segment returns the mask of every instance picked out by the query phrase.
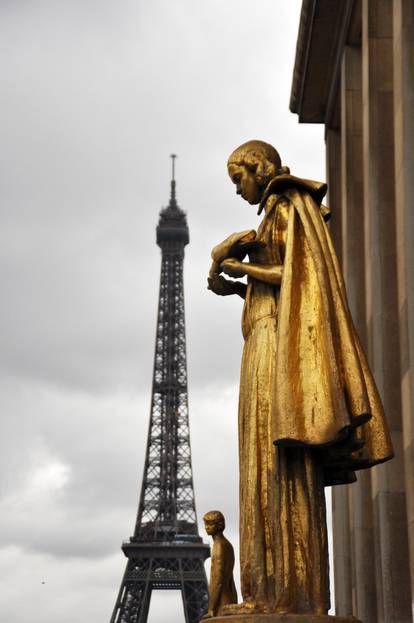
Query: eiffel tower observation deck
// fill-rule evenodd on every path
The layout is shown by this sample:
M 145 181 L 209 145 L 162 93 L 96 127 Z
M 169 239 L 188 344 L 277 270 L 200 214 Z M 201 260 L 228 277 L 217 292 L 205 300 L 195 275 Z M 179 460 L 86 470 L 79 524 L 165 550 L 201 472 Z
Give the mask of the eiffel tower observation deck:
M 173 589 L 182 591 L 185 623 L 197 623 L 207 610 L 208 593 L 204 562 L 210 554 L 209 546 L 203 543 L 198 531 L 192 472 L 189 426 L 183 278 L 184 247 L 189 243 L 189 232 L 185 213 L 179 207 L 176 200 L 175 163 L 176 156 L 172 155 L 171 195 L 168 206 L 161 210 L 156 233 L 162 256 L 150 417 L 143 480 L 134 535 L 121 546 L 128 561 L 110 623 L 147 623 L 152 589 Z

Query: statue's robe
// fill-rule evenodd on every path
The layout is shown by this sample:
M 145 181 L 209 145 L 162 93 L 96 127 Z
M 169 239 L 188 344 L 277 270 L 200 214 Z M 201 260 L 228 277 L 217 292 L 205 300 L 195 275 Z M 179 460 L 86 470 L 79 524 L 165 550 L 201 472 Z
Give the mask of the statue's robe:
M 319 204 L 326 190 L 326 185 L 283 175 L 273 180 L 266 189 L 264 202 L 275 192 L 284 196 L 290 204 L 287 228 L 283 275 L 278 308 L 277 357 L 273 434 L 274 441 L 279 444 L 317 446 L 321 447 L 326 485 L 341 484 L 355 480 L 354 471 L 386 461 L 393 456 L 392 446 L 381 400 L 352 320 L 348 305 L 343 278 L 325 219 L 330 215 L 327 209 Z
M 326 185 L 283 175 L 272 180 L 266 190 L 259 211 L 266 210 L 256 238 L 263 244 L 249 254 L 251 263 L 283 266 L 281 287 L 249 278 L 243 314 L 242 328 L 245 341 L 241 370 L 239 409 L 240 532 L 241 587 L 244 601 L 262 611 L 272 611 L 326 613 L 329 607 L 329 577 L 324 486 L 354 481 L 354 471 L 386 460 L 392 456 L 391 442 L 378 393 L 354 328 L 348 308 L 342 277 L 324 218 L 328 212 L 320 203 L 326 191 Z

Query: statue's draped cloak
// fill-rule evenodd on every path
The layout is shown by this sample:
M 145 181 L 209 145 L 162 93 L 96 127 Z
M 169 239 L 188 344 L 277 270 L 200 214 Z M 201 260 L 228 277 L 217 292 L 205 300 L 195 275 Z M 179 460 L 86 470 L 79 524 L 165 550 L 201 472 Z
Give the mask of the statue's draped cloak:
M 242 328 L 245 341 L 241 366 L 239 408 L 240 514 L 240 548 L 241 586 L 244 602 L 263 612 L 327 613 L 329 609 L 329 573 L 324 486 L 352 482 L 355 478 L 354 471 L 386 460 L 392 456 L 392 447 L 379 395 L 351 319 L 340 269 L 325 221 L 329 211 L 321 204 L 327 186 L 283 174 L 272 180 L 266 190 L 259 211 L 266 210 L 256 236 L 257 244 L 249 253 L 250 263 L 266 266 L 283 266 L 281 286 L 249 277 L 243 313 Z
M 280 286 L 249 277 L 243 313 L 242 328 L 245 341 L 241 366 L 239 408 L 240 516 L 240 550 L 241 584 L 243 600 L 261 612 L 267 612 L 326 613 L 329 608 L 329 585 L 328 552 L 324 490 L 324 470 L 318 448 L 306 447 L 302 440 L 295 447 L 275 446 L 274 425 L 278 387 L 276 387 L 277 345 Z M 282 195 L 272 194 L 266 204 L 264 217 L 257 231 L 256 240 L 261 243 L 249 252 L 250 261 L 254 264 L 273 266 L 283 264 L 285 258 L 291 203 Z
M 392 446 L 380 398 L 350 314 L 343 279 L 329 232 L 324 220 L 330 213 L 320 203 L 326 191 L 326 185 L 283 174 L 271 181 L 262 200 L 260 211 L 273 194 L 275 200 L 289 201 L 288 218 L 283 273 L 278 304 L 276 343 L 276 361 L 274 399 L 273 438 L 275 444 L 318 447 L 324 469 L 325 485 L 342 484 L 355 480 L 354 470 L 370 467 L 392 458 Z M 274 222 L 277 228 L 277 217 Z

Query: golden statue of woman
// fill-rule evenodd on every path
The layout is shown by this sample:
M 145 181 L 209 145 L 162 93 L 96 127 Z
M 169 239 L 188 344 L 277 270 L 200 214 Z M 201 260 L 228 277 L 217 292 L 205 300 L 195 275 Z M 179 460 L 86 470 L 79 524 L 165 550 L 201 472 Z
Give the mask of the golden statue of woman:
M 244 300 L 242 330 L 245 342 L 241 367 L 239 411 L 240 514 L 240 551 L 242 604 L 229 608 L 227 613 L 286 613 L 326 615 L 330 606 L 328 553 L 324 486 L 354 482 L 356 470 L 370 467 L 392 458 L 392 448 L 380 398 L 350 315 L 342 276 L 326 223 L 330 212 L 321 203 L 327 189 L 326 185 L 292 176 L 273 146 L 260 141 L 249 141 L 236 149 L 228 159 L 228 173 L 239 194 L 252 205 L 258 204 L 263 218 L 257 230 L 233 234 L 212 250 L 213 263 L 209 277 L 209 288 L 218 295 L 239 294 Z M 247 284 L 224 278 L 221 272 L 236 279 L 247 275 Z

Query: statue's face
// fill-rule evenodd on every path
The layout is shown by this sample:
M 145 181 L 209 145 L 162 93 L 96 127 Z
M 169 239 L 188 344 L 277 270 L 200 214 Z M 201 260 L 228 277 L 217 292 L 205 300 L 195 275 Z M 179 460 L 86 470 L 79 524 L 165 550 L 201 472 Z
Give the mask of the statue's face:
M 204 520 L 205 528 L 207 534 L 211 536 L 213 536 L 219 532 L 220 532 L 221 526 L 220 526 L 218 521 L 214 520 Z
M 236 188 L 236 192 L 252 205 L 260 203 L 263 190 L 259 185 L 256 180 L 254 172 L 253 172 L 244 165 L 228 164 L 228 171 L 229 175 Z

